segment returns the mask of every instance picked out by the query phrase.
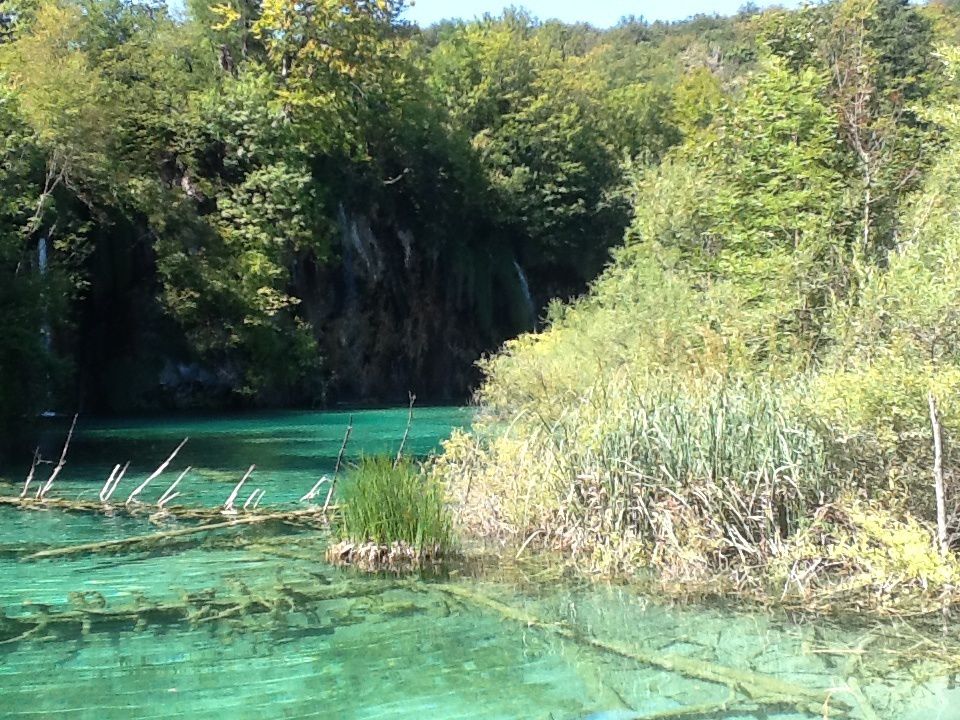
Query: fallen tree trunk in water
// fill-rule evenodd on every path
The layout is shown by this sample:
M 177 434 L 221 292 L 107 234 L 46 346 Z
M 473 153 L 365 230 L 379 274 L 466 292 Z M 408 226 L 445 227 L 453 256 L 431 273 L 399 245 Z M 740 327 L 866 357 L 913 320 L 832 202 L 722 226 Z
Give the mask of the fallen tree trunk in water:
M 309 509 L 286 512 L 243 516 L 216 523 L 204 524 L 191 527 L 140 535 L 127 538 L 48 549 L 27 555 L 23 560 L 32 560 L 102 552 L 111 552 L 152 545 L 169 540 L 206 532 L 273 521 L 280 522 L 301 521 L 305 519 L 323 517 L 322 511 Z
M 156 516 L 156 506 L 115 504 L 103 503 L 94 501 L 47 498 L 40 500 L 7 496 L 0 496 L 0 506 L 7 506 L 24 510 L 37 511 L 58 510 L 64 512 L 83 513 L 113 516 L 142 517 Z M 212 519 L 222 517 L 221 508 L 185 507 L 164 507 L 162 516 L 183 519 Z
M 615 643 L 584 635 L 564 624 L 544 622 L 539 618 L 468 588 L 452 585 L 443 585 L 438 588 L 446 594 L 472 604 L 494 610 L 504 618 L 553 633 L 565 639 L 600 651 L 636 661 L 642 664 L 696 679 L 723 685 L 746 696 L 756 705 L 771 706 L 791 706 L 822 718 L 831 709 L 845 713 L 850 710 L 850 705 L 833 697 L 833 691 L 817 690 L 746 670 L 727 667 L 685 656 L 660 653 Z M 713 706 L 712 711 L 721 711 L 729 707 L 729 702 Z M 661 713 L 652 717 L 672 717 Z M 642 720 L 645 716 L 638 714 L 636 720 Z M 704 715 L 704 708 L 696 710 Z
M 235 597 L 220 596 L 215 590 L 206 590 L 185 594 L 181 601 L 151 602 L 140 596 L 130 605 L 108 608 L 106 600 L 99 592 L 69 593 L 70 605 L 62 610 L 54 610 L 44 605 L 36 605 L 37 613 L 10 617 L 0 611 L 0 645 L 11 644 L 37 637 L 50 630 L 85 635 L 96 629 L 124 627 L 139 629 L 151 624 L 174 624 L 184 622 L 194 625 L 268 613 L 305 611 L 324 601 L 378 595 L 404 585 L 400 583 L 372 583 L 349 580 L 333 586 L 320 586 L 314 583 L 282 584 L 259 592 L 244 586 Z

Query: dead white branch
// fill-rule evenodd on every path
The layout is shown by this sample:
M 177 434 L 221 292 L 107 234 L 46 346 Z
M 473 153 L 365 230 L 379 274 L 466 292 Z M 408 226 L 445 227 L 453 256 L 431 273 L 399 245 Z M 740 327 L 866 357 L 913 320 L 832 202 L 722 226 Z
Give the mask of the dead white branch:
M 324 515 L 327 512 L 336 486 L 337 476 L 341 467 L 344 454 L 346 448 L 353 428 L 351 415 L 349 418 L 348 425 L 339 452 L 330 486 L 324 504 L 323 509 Z
M 31 466 L 25 481 L 23 489 L 20 495 L 20 498 L 24 498 L 27 494 L 35 474 L 37 466 L 42 458 L 41 458 L 38 446 L 35 450 Z
M 942 465 L 942 434 L 938 414 L 936 397 L 930 392 L 928 396 L 928 403 L 933 435 L 934 462 L 933 471 L 936 500 L 937 522 L 937 533 L 938 545 L 941 555 L 945 556 L 949 549 L 947 535 L 946 508 L 944 484 Z
M 303 502 L 314 499 L 317 495 L 320 487 L 323 483 L 331 481 L 329 477 L 324 474 L 312 487 L 305 495 L 300 498 L 299 502 Z
M 251 465 L 241 479 L 234 488 L 224 504 L 222 511 L 223 514 L 236 514 L 236 510 L 234 507 L 234 503 L 242 487 L 257 466 Z
M 106 491 L 103 500 L 104 504 L 109 503 L 119 484 L 129 467 L 129 460 L 119 472 L 112 484 Z
M 73 419 L 64 444 L 60 458 L 57 464 L 46 482 L 38 492 L 37 498 L 42 500 L 49 491 L 54 481 L 64 467 L 66 462 L 66 458 L 70 442 L 77 422 L 78 414 L 75 414 Z
M 166 460 L 140 485 L 128 496 L 125 504 L 130 505 L 140 495 L 150 482 L 163 473 L 178 453 L 187 442 L 189 438 L 184 438 L 184 440 L 180 443 Z

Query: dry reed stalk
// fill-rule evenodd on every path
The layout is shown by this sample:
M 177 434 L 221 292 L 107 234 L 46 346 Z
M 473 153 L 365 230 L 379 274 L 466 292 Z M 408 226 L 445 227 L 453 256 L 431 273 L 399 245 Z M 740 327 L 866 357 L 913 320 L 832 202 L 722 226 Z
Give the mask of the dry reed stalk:
M 946 516 L 944 482 L 942 466 L 942 434 L 939 420 L 936 397 L 930 392 L 928 398 L 929 412 L 933 435 L 934 464 L 933 471 L 936 500 L 937 526 L 937 533 L 938 545 L 941 556 L 945 557 L 949 551 Z

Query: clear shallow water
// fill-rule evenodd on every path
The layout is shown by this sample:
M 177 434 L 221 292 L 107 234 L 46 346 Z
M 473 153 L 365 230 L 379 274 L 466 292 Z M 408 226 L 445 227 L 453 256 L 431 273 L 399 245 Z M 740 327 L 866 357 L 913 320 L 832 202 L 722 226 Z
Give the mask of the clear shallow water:
M 92 608 L 92 623 L 54 623 L 26 639 L 0 644 L 0 718 L 394 718 L 613 719 L 647 715 L 726 699 L 726 687 L 653 668 L 505 618 L 495 612 L 443 592 L 448 585 L 484 594 L 547 621 L 563 621 L 586 635 L 652 652 L 674 654 L 769 675 L 812 688 L 834 688 L 842 698 L 847 677 L 855 675 L 881 720 L 960 720 L 960 694 L 932 661 L 902 662 L 893 651 L 922 641 L 903 626 L 844 627 L 765 614 L 661 604 L 628 588 L 574 583 L 547 571 L 518 567 L 476 573 L 465 568 L 452 578 L 415 581 L 357 575 L 324 564 L 322 536 L 283 526 L 209 535 L 161 552 L 24 560 L 27 550 L 125 536 L 156 530 L 146 519 L 0 509 L 0 606 L 7 618 L 65 617 Z M 259 482 L 277 504 L 300 497 L 320 473 L 332 470 L 347 416 L 310 413 L 210 421 L 143 421 L 119 427 L 99 425 L 77 434 L 59 494 L 69 498 L 96 488 L 115 462 L 135 457 L 140 478 L 153 469 L 186 434 L 192 438 L 168 474 L 189 464 L 203 468 L 185 487 L 189 503 L 217 505 L 249 463 L 257 463 Z M 351 453 L 394 451 L 405 426 L 405 410 L 356 413 Z M 455 409 L 421 409 L 408 444 L 416 452 L 428 452 L 453 425 L 464 424 L 470 417 Z M 814 718 L 788 707 L 764 714 L 729 712 L 700 715 L 713 720 Z M 188 608 L 192 618 L 153 615 L 103 616 L 95 613 L 159 607 Z M 869 649 L 859 666 L 850 663 L 865 643 Z
M 345 455 L 346 460 L 356 460 L 361 454 L 396 453 L 404 433 L 408 416 L 406 408 L 349 412 L 291 412 L 204 418 L 165 417 L 108 422 L 80 419 L 69 449 L 67 465 L 58 478 L 52 496 L 95 499 L 115 464 L 132 463 L 114 499 L 122 499 L 162 463 L 185 437 L 189 439 L 164 476 L 149 486 L 142 495 L 144 502 L 154 502 L 182 469 L 193 468 L 181 483 L 176 504 L 214 506 L 223 502 L 251 464 L 258 467 L 244 488 L 248 493 L 258 486 L 266 491 L 262 505 L 281 504 L 297 500 L 324 474 L 332 474 L 346 429 L 352 418 L 353 428 Z M 452 428 L 470 425 L 470 410 L 454 407 L 416 408 L 405 451 L 422 456 L 436 449 Z M 59 427 L 45 431 L 41 451 L 45 458 L 56 460 L 59 456 L 68 423 L 59 423 Z M 4 488 L 3 477 L 11 484 L 21 483 L 29 468 L 8 468 L 0 476 L 0 494 L 11 494 L 12 488 Z

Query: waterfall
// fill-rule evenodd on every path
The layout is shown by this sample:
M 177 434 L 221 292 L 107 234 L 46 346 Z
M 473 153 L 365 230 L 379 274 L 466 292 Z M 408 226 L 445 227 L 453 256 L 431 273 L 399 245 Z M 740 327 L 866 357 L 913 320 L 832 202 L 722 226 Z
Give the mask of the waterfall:
M 41 236 L 38 242 L 37 253 L 37 264 L 38 270 L 41 276 L 45 276 L 48 268 L 48 238 L 45 236 Z M 40 329 L 43 345 L 46 350 L 50 351 L 52 342 L 51 337 L 51 331 L 49 323 L 44 322 Z
M 348 218 L 342 202 L 338 207 L 338 220 L 341 232 L 342 262 L 342 279 L 344 287 L 344 303 L 346 307 L 351 308 L 356 304 L 356 280 L 354 268 L 354 257 L 358 243 L 356 239 L 356 227 Z
M 48 239 L 42 235 L 38 243 L 38 251 L 37 249 L 38 256 L 37 260 L 38 264 L 38 268 L 41 275 L 45 275 L 47 271 L 48 261 Z
M 516 271 L 524 303 L 524 308 L 528 324 L 532 328 L 536 325 L 537 317 L 537 311 L 532 297 L 527 278 L 523 270 L 518 261 L 514 259 L 513 264 Z

